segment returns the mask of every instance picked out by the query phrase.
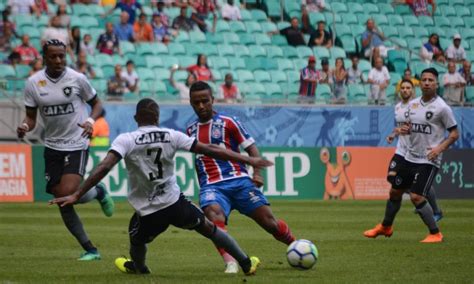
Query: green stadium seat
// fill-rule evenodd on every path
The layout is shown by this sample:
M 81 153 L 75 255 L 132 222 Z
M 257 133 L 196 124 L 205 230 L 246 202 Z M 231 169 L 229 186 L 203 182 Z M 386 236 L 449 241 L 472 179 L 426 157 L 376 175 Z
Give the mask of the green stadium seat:
M 175 80 L 179 81 L 184 83 L 189 75 L 190 74 L 186 71 L 182 70 L 179 70 L 175 72 L 174 76 Z M 168 72 L 169 75 L 170 72 Z M 167 70 L 169 71 L 169 69 Z
M 469 40 L 474 38 L 474 29 L 466 28 L 462 29 L 461 28 L 461 33 L 463 40 Z
M 40 39 L 41 37 L 41 33 L 39 29 L 35 27 L 29 26 L 22 26 L 20 30 L 21 31 L 21 35 L 29 35 L 30 39 Z
M 465 98 L 467 102 L 471 105 L 474 105 L 474 86 L 467 86 L 465 90 Z
M 413 62 L 409 65 L 411 65 L 411 69 L 414 71 L 412 72 L 418 76 L 420 76 L 422 71 L 427 68 L 430 67 L 431 67 L 430 64 L 423 62 Z
M 206 38 L 205 34 L 200 31 L 190 31 L 189 34 L 190 41 L 193 43 L 202 43 L 206 42 Z
M 123 54 L 126 56 L 133 54 L 136 52 L 134 44 L 128 41 L 120 41 L 119 46 L 120 44 L 120 48 Z
M 190 38 L 188 33 L 184 31 L 180 31 L 176 37 L 174 38 L 174 42 L 182 43 L 186 42 L 190 42 Z
M 293 59 L 293 63 L 295 67 L 296 70 L 301 70 L 301 69 L 306 67 L 308 62 L 308 60 L 306 59 Z
M 315 26 L 319 21 L 326 21 L 325 15 L 321 13 L 316 12 L 314 13 L 310 13 L 309 16 L 311 26 Z
M 407 70 L 408 64 L 404 61 L 396 61 L 392 63 L 393 67 L 396 73 L 403 74 L 405 70 L 406 68 Z
M 191 56 L 195 56 L 195 57 L 203 52 L 203 47 L 202 49 L 201 45 L 197 45 L 192 43 L 186 43 L 188 44 L 184 44 L 186 51 L 186 55 Z
M 170 76 L 170 70 L 165 68 L 161 68 L 160 67 L 156 68 L 153 68 L 153 71 L 155 75 L 155 79 L 159 81 L 161 81 L 168 80 Z M 176 72 L 174 78 L 176 81 L 177 79 Z
M 392 26 L 385 26 L 382 28 L 383 34 L 384 32 L 385 37 L 390 38 L 397 37 L 399 36 L 399 32 L 398 31 L 400 28 L 398 27 L 399 28 Z M 404 29 L 404 27 L 403 27 L 400 29 Z
M 163 67 L 168 69 L 172 66 L 176 64 L 180 65 L 179 64 L 179 60 L 178 57 L 172 56 L 164 56 L 161 58 L 163 63 Z M 184 67 L 188 67 L 186 66 L 181 66 Z
M 265 88 L 262 84 L 254 82 L 249 82 L 248 85 L 250 90 L 253 95 L 257 95 L 263 97 L 265 97 L 267 94 Z
M 367 91 L 363 84 L 349 84 L 348 87 L 348 99 L 350 103 L 355 103 L 366 102 L 367 100 Z
M 245 23 L 247 32 L 250 33 L 261 33 L 262 31 L 261 24 L 255 21 L 250 21 Z
M 202 47 L 202 53 L 206 55 L 207 56 L 215 56 L 219 55 L 219 52 L 216 45 L 207 43 L 199 45 Z
M 253 72 L 257 70 L 266 70 L 265 61 L 264 63 L 263 58 L 244 58 L 246 69 Z
M 345 35 L 349 35 L 352 36 L 352 31 L 350 27 L 348 25 L 344 24 L 336 24 L 335 26 L 336 30 L 336 34 L 339 38 Z
M 333 14 L 330 12 L 324 12 L 324 16 L 326 20 L 326 24 L 330 26 L 332 26 L 333 23 L 342 23 L 342 18 L 340 14 Z
M 241 58 L 231 57 L 226 58 L 228 59 L 229 65 L 232 70 L 245 70 L 246 68 L 246 64 L 244 59 Z
M 249 49 L 250 56 L 255 58 L 258 57 L 266 57 L 267 55 L 266 50 L 263 46 L 257 45 L 253 45 L 248 47 Z
M 259 45 L 264 46 L 268 46 L 272 45 L 271 39 L 267 34 L 263 33 L 257 33 L 253 34 L 255 35 L 256 44 Z
M 456 16 L 456 11 L 453 6 L 445 6 L 443 5 L 438 7 L 438 9 L 441 11 L 442 15 L 447 16 Z
M 278 68 L 279 70 L 284 71 L 294 70 L 294 66 L 292 61 L 286 58 L 280 58 L 278 59 L 277 60 Z
M 315 56 L 319 59 L 324 58 L 331 58 L 329 50 L 327 48 L 319 46 L 315 46 L 314 48 L 313 46 L 313 52 Z
M 266 3 L 267 9 L 267 13 L 269 17 L 273 18 L 277 18 L 281 16 L 282 10 L 280 3 L 271 1 L 267 1 Z
M 260 59 L 259 59 L 265 70 L 269 71 L 272 70 L 279 70 L 279 67 L 277 61 L 272 58 L 262 58 Z
M 388 62 L 392 63 L 398 61 L 400 61 L 407 62 L 409 58 L 409 54 L 408 51 L 400 49 L 392 49 L 394 50 L 389 50 L 387 54 L 388 60 Z
M 155 75 L 153 71 L 149 68 L 144 68 L 141 67 L 137 68 L 137 73 L 140 79 L 140 81 L 155 80 Z
M 390 72 L 390 85 L 397 85 L 397 84 L 402 78 L 402 76 L 398 73 L 394 72 Z
M 443 28 L 437 27 L 430 27 L 429 30 L 430 34 L 434 33 L 438 34 L 440 38 L 444 38 L 446 37 L 445 30 Z
M 169 54 L 175 56 L 184 55 L 186 54 L 186 50 L 183 44 L 176 42 L 172 42 L 168 44 L 168 48 Z
M 282 46 L 282 49 L 284 53 L 286 58 L 292 59 L 293 58 L 299 58 L 299 55 L 298 51 L 295 47 L 291 46 Z
M 136 51 L 137 55 L 143 56 L 150 55 L 155 55 L 156 53 L 155 47 L 150 43 L 141 43 L 136 45 Z
M 218 45 L 218 50 L 221 57 L 234 56 L 235 56 L 234 49 L 232 45 L 231 45 L 222 44 Z
M 449 20 L 450 23 L 452 28 L 462 28 L 466 27 L 466 25 L 464 19 L 460 17 L 450 17 Z
M 95 65 L 97 65 L 101 67 L 108 66 L 112 66 L 112 68 L 115 64 L 113 61 L 112 57 L 109 55 L 101 53 L 94 55 L 94 60 L 90 60 L 91 62 L 95 62 Z
M 366 14 L 375 15 L 373 14 L 378 14 L 380 12 L 378 7 L 375 4 L 371 3 L 364 3 L 362 5 Z
M 360 59 L 358 67 L 360 68 L 361 72 L 366 72 L 370 71 L 372 67 L 370 62 L 369 61 L 364 59 Z
M 334 59 L 341 58 L 346 58 L 346 52 L 343 48 L 337 47 L 333 47 L 329 50 L 330 52 L 330 57 Z M 315 53 L 316 55 L 316 52 Z
M 415 38 L 421 39 L 428 38 L 429 34 L 429 31 L 424 27 L 418 26 L 420 27 L 412 27 L 412 28 Z
M 434 21 L 434 22 L 437 27 L 443 28 L 441 27 L 451 27 L 451 25 L 450 21 L 447 17 L 443 16 L 435 16 Z
M 408 5 L 396 5 L 394 8 L 394 10 L 395 14 L 402 15 L 412 15 L 413 13 L 411 9 Z
M 255 80 L 254 76 L 251 71 L 245 70 L 238 70 L 236 71 L 237 73 L 239 78 L 239 82 L 245 82 L 243 83 L 254 82 Z
M 277 22 L 277 30 L 281 30 L 283 29 L 291 26 L 290 22 L 286 21 L 281 21 Z
M 29 26 L 30 27 L 34 27 L 37 25 L 35 24 L 36 20 L 32 17 L 34 16 L 22 14 L 21 16 L 20 14 L 18 15 L 13 16 L 13 20 L 18 28 Z
M 275 100 L 282 100 L 283 98 L 283 94 L 281 89 L 279 85 L 275 83 L 264 83 L 263 85 L 266 91 L 267 96 L 271 96 L 272 97 L 268 99 Z
M 260 23 L 260 24 L 262 32 L 266 34 L 267 33 L 275 31 L 278 29 L 276 25 L 272 22 L 264 22 Z
M 256 45 L 256 42 L 254 34 L 246 33 L 238 35 L 240 36 L 240 44 L 247 45 Z
M 316 95 L 315 93 L 316 98 L 315 99 L 319 101 L 317 102 L 328 103 L 332 95 L 332 92 L 330 86 L 327 84 L 319 84 L 316 89 Z
M 241 45 L 235 45 L 234 48 L 235 56 L 240 57 L 250 57 L 250 52 L 247 46 Z
M 135 65 L 138 67 L 146 67 L 146 61 L 145 56 L 141 56 L 137 54 L 133 54 L 128 56 L 129 59 L 134 61 Z
M 392 38 L 393 45 L 394 44 L 399 47 L 407 48 L 408 46 L 408 44 L 406 40 L 400 37 L 396 37 Z M 386 46 L 388 45 L 386 44 L 385 44 Z
M 390 15 L 388 16 L 387 17 L 388 21 L 390 25 L 391 26 L 395 27 L 396 26 L 403 26 L 404 24 L 403 18 L 399 15 Z
M 434 23 L 433 18 L 432 18 L 429 16 L 418 16 L 418 19 L 420 26 L 425 27 L 430 27 L 434 26 Z
M 101 94 L 107 91 L 107 80 L 98 78 L 96 79 L 90 79 L 91 84 L 98 93 Z
M 386 16 L 395 14 L 395 11 L 392 5 L 388 3 L 377 3 L 378 9 L 379 7 L 380 14 L 386 15 Z
M 225 75 L 221 73 L 218 69 L 211 69 L 211 71 L 213 75 L 213 79 L 218 82 L 223 81 L 225 76 Z
M 410 40 L 407 38 L 414 38 L 415 36 L 412 28 L 410 27 L 404 26 L 406 27 L 403 27 L 398 30 L 399 34 L 399 36 L 408 40 Z
M 358 20 L 356 14 L 350 13 L 346 13 L 342 18 L 342 22 L 343 20 L 344 25 L 358 24 Z
M 389 24 L 388 20 L 386 16 L 381 14 L 373 14 L 371 16 L 377 26 L 387 25 Z
M 337 13 L 347 13 L 348 11 L 347 5 L 345 3 L 337 2 L 331 2 L 331 8 L 332 12 Z
M 283 58 L 284 56 L 283 52 L 281 48 L 277 46 L 266 46 L 265 49 L 266 49 L 266 53 L 269 58 Z
M 222 69 L 228 69 L 230 68 L 229 61 L 224 57 L 210 57 L 208 60 L 213 68 L 221 70 Z
M 41 15 L 39 18 L 35 19 L 36 25 L 39 28 L 44 28 L 48 26 L 49 24 L 50 18 L 46 15 Z
M 228 22 L 224 20 L 217 20 L 216 27 L 216 32 L 219 33 L 223 32 L 227 32 L 231 31 L 231 28 Z
M 288 79 L 288 83 L 299 83 L 300 79 L 300 72 L 293 70 L 289 71 L 286 71 L 286 74 Z
M 311 48 L 310 48 L 306 46 L 297 46 L 296 48 L 299 58 L 305 59 L 307 60 L 309 56 L 313 56 L 314 54 Z
M 252 16 L 249 10 L 245 9 L 241 9 L 241 15 L 242 21 L 246 22 L 252 20 Z
M 231 31 L 238 34 L 242 34 L 247 32 L 246 27 L 243 22 L 239 21 L 231 21 L 229 25 L 230 27 L 230 31 Z
M 217 44 L 222 44 L 224 43 L 224 39 L 223 34 L 217 33 L 206 33 L 206 38 L 208 43 Z
M 179 57 L 178 58 L 180 67 L 181 66 L 189 66 L 193 65 L 197 63 L 197 57 L 193 56 L 181 56 Z
M 366 28 L 364 26 L 360 25 L 351 25 L 350 27 L 352 31 L 353 36 L 356 38 L 360 38 L 363 33 L 364 33 Z
M 412 38 L 406 43 L 408 44 L 408 48 L 415 51 L 419 51 L 419 50 L 423 44 L 423 41 L 421 39 L 417 38 Z
M 97 19 L 97 18 L 89 16 L 81 16 L 80 19 L 80 23 L 79 27 L 84 28 L 88 28 L 86 29 L 93 28 L 97 28 L 99 27 L 99 23 Z M 72 23 L 71 26 L 73 26 Z
M 256 9 L 252 9 L 250 12 L 254 21 L 263 22 L 267 21 L 268 19 L 266 13 L 261 10 Z
M 277 70 L 271 70 L 273 71 L 269 71 L 270 76 L 273 83 L 287 83 L 288 81 L 288 79 L 286 75 L 283 71 Z
M 286 37 L 282 35 L 276 34 L 271 37 L 271 43 L 272 45 L 281 46 L 286 46 L 288 45 Z
M 365 14 L 365 11 L 363 7 L 360 3 L 354 2 L 347 2 L 347 6 L 350 7 L 349 12 L 355 14 Z
M 471 12 L 470 9 L 466 9 L 465 5 L 464 7 L 455 6 L 457 7 L 454 7 L 456 12 L 456 16 L 460 18 L 465 17 L 469 17 L 471 16 Z
M 402 16 L 404 21 L 405 25 L 411 27 L 415 27 L 420 26 L 420 24 L 417 17 L 413 15 L 412 14 L 411 9 L 409 14 Z M 410 9 L 409 7 L 408 9 Z
M 444 28 L 445 36 L 446 38 L 450 40 L 452 39 L 454 35 L 459 33 L 458 29 L 452 28 Z M 466 41 L 461 41 L 464 42 Z
M 224 42 L 227 44 L 238 44 L 240 43 L 239 36 L 237 34 L 230 32 L 223 34 L 224 40 Z
M 344 36 L 341 38 L 340 38 L 342 45 L 344 49 L 347 53 L 355 53 L 357 52 L 357 48 L 356 43 L 353 36 L 352 35 L 350 36 Z
M 272 80 L 270 75 L 267 71 L 261 70 L 257 70 L 253 72 L 255 81 L 260 83 L 271 82 Z

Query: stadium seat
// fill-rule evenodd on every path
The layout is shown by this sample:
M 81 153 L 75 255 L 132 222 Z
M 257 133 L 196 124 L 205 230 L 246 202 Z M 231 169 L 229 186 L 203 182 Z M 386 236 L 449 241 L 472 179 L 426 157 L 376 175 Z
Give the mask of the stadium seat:
M 245 63 L 246 69 L 253 72 L 253 71 L 260 70 L 266 70 L 265 61 L 264 63 L 263 58 L 253 58 L 249 57 L 244 59 Z
M 355 53 L 357 52 L 357 48 L 356 43 L 353 36 L 352 35 L 350 36 L 345 36 L 341 38 L 340 38 L 342 45 L 344 49 L 347 53 Z
M 399 28 L 392 26 L 384 26 L 382 30 L 384 34 L 385 37 L 389 38 L 398 37 L 399 35 L 399 29 L 403 29 L 406 27 L 397 27 Z
M 277 70 L 271 70 L 273 71 L 269 71 L 270 76 L 273 83 L 287 83 L 288 81 L 288 79 L 286 75 L 283 71 Z
M 348 101 L 351 103 L 360 103 L 367 102 L 367 97 L 368 93 L 364 85 L 358 84 L 349 84 L 348 87 Z
M 250 56 L 255 58 L 258 57 L 266 57 L 267 55 L 266 49 L 263 47 L 259 45 L 253 45 L 248 47 Z
M 203 52 L 203 48 L 199 45 L 191 43 L 186 43 L 188 44 L 183 44 L 185 47 L 186 51 L 186 55 L 191 56 L 196 56 L 202 53 Z
M 356 38 L 360 38 L 363 32 L 364 34 L 365 30 L 365 27 L 361 25 L 351 25 L 350 27 L 352 31 L 353 36 Z
M 461 29 L 461 33 L 463 40 L 467 40 L 474 39 L 474 29 L 464 28 L 465 29 Z
M 471 105 L 474 105 L 474 86 L 467 86 L 465 90 L 465 98 L 467 102 Z
M 25 26 L 21 27 L 21 35 L 29 35 L 30 39 L 39 39 L 41 38 L 41 34 L 38 28 L 30 26 Z
M 230 31 L 231 31 L 238 34 L 242 34 L 247 32 L 246 27 L 243 22 L 239 21 L 231 21 L 229 25 L 230 27 Z
M 93 63 L 94 61 L 96 66 L 97 65 L 101 67 L 108 66 L 114 66 L 115 64 L 112 59 L 112 57 L 106 54 L 101 53 L 94 55 L 94 58 Z
M 453 6 L 447 6 L 443 5 L 438 7 L 441 12 L 441 14 L 448 17 L 449 16 L 456 16 L 456 11 Z
M 407 41 L 404 39 L 400 37 L 396 37 L 392 39 L 393 44 L 394 44 L 399 47 L 407 48 L 408 46 Z M 385 44 L 386 46 L 388 45 L 386 44 Z
M 95 17 L 89 16 L 81 16 L 80 19 L 80 24 L 78 25 L 81 29 L 84 28 L 88 29 L 91 28 L 97 28 L 99 27 L 99 23 L 97 19 Z M 71 25 L 72 27 L 72 24 Z
M 255 38 L 257 45 L 266 46 L 268 46 L 272 44 L 270 37 L 267 34 L 263 33 L 255 33 Z
M 15 66 L 16 76 L 18 78 L 27 78 L 29 75 L 29 71 L 30 73 L 31 67 L 29 65 L 19 64 Z
M 283 71 L 294 70 L 294 66 L 292 61 L 288 59 L 284 58 L 278 59 L 277 58 L 277 62 L 279 70 Z
M 140 81 L 144 81 L 151 80 L 151 81 L 155 80 L 155 75 L 153 71 L 149 68 L 144 68 L 140 67 L 138 68 L 137 69 L 137 73 L 140 79 Z
M 281 21 L 277 22 L 277 30 L 281 30 L 283 29 L 291 26 L 290 22 L 286 21 Z
M 283 58 L 284 56 L 283 52 L 281 48 L 277 46 L 273 46 L 274 45 L 270 46 L 266 46 L 266 53 L 269 58 Z
M 218 33 L 227 32 L 231 31 L 231 28 L 228 22 L 224 20 L 217 20 L 216 27 L 216 32 Z
M 241 9 L 241 13 L 242 21 L 246 22 L 252 20 L 252 16 L 249 10 L 245 9 Z
M 379 13 L 379 9 L 375 4 L 371 3 L 364 3 L 362 5 L 366 14 L 374 15 Z
M 230 32 L 223 34 L 224 40 L 224 42 L 227 44 L 238 44 L 240 43 L 239 36 L 237 34 Z
M 450 21 L 447 17 L 443 16 L 435 16 L 434 21 L 436 26 L 439 27 L 451 27 L 451 25 Z
M 437 35 L 441 38 L 445 38 L 446 36 L 445 32 L 443 28 L 433 26 L 435 27 L 429 27 L 429 32 L 430 34 L 434 33 L 439 34 Z
M 267 21 L 267 15 L 262 10 L 256 9 L 252 9 L 250 12 L 254 21 L 263 22 Z
M 348 11 L 347 5 L 345 3 L 339 2 L 331 2 L 331 8 L 332 12 L 337 13 L 347 13 Z
M 240 57 L 250 57 L 250 52 L 247 46 L 241 45 L 235 45 L 234 48 L 235 56 Z
M 197 57 L 193 56 L 180 56 L 179 58 L 178 56 L 179 65 L 182 66 L 189 66 L 193 65 L 197 63 Z
M 136 52 L 134 44 L 128 41 L 120 41 L 120 48 L 123 54 L 126 56 L 133 54 Z
M 335 47 L 335 46 L 329 50 L 331 55 L 330 57 L 334 59 L 341 58 L 346 58 L 346 54 L 345 50 L 339 47 Z M 316 55 L 316 52 L 315 53 Z
M 248 85 L 249 89 L 252 94 L 257 96 L 264 97 L 267 95 L 265 88 L 262 84 L 254 82 L 249 82 Z
M 434 23 L 433 18 L 432 18 L 429 16 L 418 16 L 418 19 L 420 26 L 425 27 L 430 27 L 434 26 Z
M 190 41 L 193 43 L 202 43 L 206 42 L 206 38 L 205 34 L 200 31 L 190 31 L 189 34 Z
M 309 16 L 311 26 L 315 26 L 319 21 L 326 21 L 324 14 L 320 13 L 310 13 Z
M 466 25 L 464 19 L 460 17 L 450 17 L 449 19 L 449 23 L 452 25 L 449 27 L 456 28 L 464 28 Z
M 251 71 L 245 70 L 237 70 L 238 77 L 240 82 L 246 82 L 244 83 L 250 82 L 254 82 L 255 80 L 254 76 Z
M 245 60 L 241 58 L 231 57 L 226 58 L 228 59 L 229 65 L 232 70 L 245 70 L 246 68 Z
M 411 9 L 408 5 L 396 5 L 394 8 L 394 10 L 395 14 L 402 15 L 412 15 L 413 13 Z
M 157 54 L 154 52 L 156 52 L 155 48 L 152 44 L 148 43 L 141 43 L 136 45 L 136 53 L 141 56 L 152 55 Z
M 418 38 L 412 38 L 406 43 L 408 44 L 408 48 L 417 52 L 418 52 L 421 47 L 423 44 L 422 40 Z
M 262 29 L 259 23 L 255 21 L 250 21 L 245 23 L 247 32 L 250 33 L 261 33 L 262 31 Z
M 155 75 L 155 79 L 161 81 L 168 80 L 170 76 L 170 70 L 165 68 L 161 68 L 157 67 L 159 68 L 154 68 L 153 71 Z M 176 73 L 174 79 L 177 80 Z
M 411 12 L 410 10 L 410 14 L 405 15 L 403 16 L 403 20 L 406 26 L 413 27 L 417 26 L 416 27 L 420 26 L 420 24 L 417 17 L 411 14 Z
M 399 36 L 403 38 L 407 39 L 407 41 L 411 40 L 408 38 L 414 38 L 415 36 L 412 28 L 410 27 L 405 26 L 405 27 L 398 29 Z
M 295 58 L 299 58 L 299 54 L 297 49 L 295 47 L 291 46 L 282 46 L 282 49 L 284 54 L 286 58 L 291 59 Z
M 288 83 L 299 83 L 300 79 L 300 72 L 293 70 L 288 70 L 290 71 L 286 71 L 286 74 L 288 79 Z
M 282 101 L 284 98 L 281 88 L 279 85 L 280 84 L 272 83 L 264 83 L 263 85 L 266 91 L 267 96 L 270 96 L 266 98 L 269 99 L 274 102 Z
M 327 48 L 319 46 L 315 46 L 314 48 L 313 46 L 313 52 L 315 56 L 319 59 L 324 58 L 331 58 L 329 50 Z
M 359 67 L 362 72 L 366 72 L 370 71 L 372 67 L 370 62 L 369 61 L 364 59 L 360 59 L 358 67 Z
M 372 16 L 371 14 L 373 21 L 374 19 L 375 24 L 378 26 L 388 25 L 389 24 L 388 20 L 386 16 L 382 14 L 373 14 Z
M 270 75 L 267 71 L 261 70 L 257 70 L 253 72 L 255 81 L 260 83 L 271 82 L 272 80 L 271 76 Z
M 186 51 L 184 45 L 180 43 L 174 42 L 172 42 L 168 44 L 168 48 L 169 54 L 174 56 L 185 55 L 186 53 Z
M 163 67 L 168 69 L 172 66 L 176 64 L 180 65 L 179 64 L 179 59 L 177 57 L 171 56 L 164 56 L 161 58 L 163 63 Z M 186 68 L 188 66 L 181 66 Z
M 247 45 L 256 45 L 256 42 L 254 34 L 246 33 L 242 34 L 239 34 L 240 38 L 240 44 Z
M 288 45 L 286 37 L 282 35 L 276 34 L 271 37 L 271 44 L 274 45 L 281 46 L 283 47 Z
M 151 69 L 159 67 L 163 67 L 163 63 L 161 57 L 151 55 L 153 56 L 145 56 L 146 62 L 147 67 Z
M 296 70 L 301 70 L 303 68 L 307 67 L 308 60 L 306 59 L 293 59 L 293 63 L 295 67 Z
M 267 33 L 275 31 L 278 29 L 276 25 L 272 22 L 264 22 L 260 23 L 262 31 L 262 32 L 266 34 Z
M 16 26 L 20 28 L 25 26 L 34 27 L 36 26 L 35 21 L 35 19 L 30 15 L 24 15 L 26 14 L 20 15 L 21 14 L 13 16 L 13 20 L 16 24 Z
M 324 12 L 324 16 L 326 20 L 326 24 L 330 26 L 334 25 L 332 24 L 335 23 L 342 23 L 342 18 L 340 14 L 333 14 L 330 12 Z
M 224 39 L 223 34 L 217 33 L 206 33 L 206 38 L 208 43 L 215 44 L 222 44 L 224 43 Z
M 328 103 L 332 95 L 332 92 L 330 86 L 327 84 L 319 84 L 316 89 L 316 98 L 315 98 L 318 102 L 327 103 Z
M 174 42 L 182 43 L 186 42 L 190 42 L 190 38 L 188 33 L 184 31 L 180 31 L 178 35 L 174 38 Z
M 351 35 L 352 37 L 352 31 L 348 25 L 346 24 L 336 24 L 335 29 L 336 27 L 336 33 L 337 37 L 341 37 L 345 35 Z
M 354 24 L 358 24 L 358 20 L 356 14 L 355 14 L 351 12 L 346 14 L 342 17 L 343 24 L 347 26 L 348 25 Z
M 91 84 L 98 93 L 101 94 L 107 91 L 107 80 L 98 78 L 99 79 L 90 79 Z
M 365 11 L 363 7 L 360 3 L 354 2 L 347 2 L 347 6 L 350 7 L 349 12 L 355 14 L 365 14 Z
M 377 3 L 378 9 L 379 7 L 380 14 L 386 15 L 387 16 L 395 14 L 395 11 L 392 5 L 388 3 Z
M 230 67 L 229 62 L 226 57 L 222 57 L 216 56 L 218 57 L 212 57 L 207 60 L 212 63 L 212 67 L 220 70 L 221 69 L 229 69 Z
M 423 39 L 428 37 L 429 35 L 429 31 L 424 27 L 418 26 L 420 27 L 412 27 L 413 32 L 415 36 L 415 38 Z
M 234 49 L 232 45 L 228 45 L 224 44 L 225 45 L 218 45 L 218 50 L 221 57 L 234 56 L 235 56 Z
M 298 46 L 296 48 L 299 58 L 305 59 L 307 60 L 309 56 L 313 56 L 314 55 L 312 49 L 306 46 Z
M 216 45 L 207 43 L 199 45 L 202 47 L 202 53 L 206 55 L 207 56 L 215 56 L 219 55 L 219 52 Z

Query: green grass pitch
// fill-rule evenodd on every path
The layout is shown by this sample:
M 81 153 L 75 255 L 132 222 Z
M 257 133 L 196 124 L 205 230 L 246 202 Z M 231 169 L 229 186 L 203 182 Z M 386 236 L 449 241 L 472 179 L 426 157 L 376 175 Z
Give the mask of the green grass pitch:
M 277 216 L 286 220 L 297 237 L 311 240 L 318 246 L 320 257 L 315 269 L 304 271 L 293 270 L 286 262 L 285 254 L 286 246 L 276 241 L 249 219 L 235 212 L 230 216 L 229 231 L 249 254 L 259 256 L 262 264 L 256 276 L 246 277 L 241 273 L 237 275 L 224 275 L 222 262 L 211 242 L 195 233 L 171 227 L 151 244 L 148 249 L 147 262 L 153 274 L 147 276 L 127 275 L 118 271 L 113 264 L 115 257 L 128 254 L 128 242 L 127 227 L 133 209 L 125 202 L 118 202 L 116 213 L 111 219 L 103 216 L 97 202 L 77 207 L 91 239 L 98 247 L 102 255 L 102 261 L 82 263 L 75 260 L 82 251 L 62 223 L 57 209 L 44 203 L 24 204 L 0 204 L 0 283 L 218 283 L 336 283 L 388 282 L 429 283 L 472 283 L 474 279 L 474 200 L 453 201 L 441 199 L 440 203 L 446 215 L 439 225 L 445 237 L 445 242 L 440 244 L 420 244 L 420 240 L 425 237 L 427 230 L 409 202 L 405 201 L 395 223 L 395 230 L 392 238 L 365 239 L 362 235 L 363 231 L 375 225 L 383 216 L 385 201 L 346 201 L 342 202 L 314 201 L 273 201 L 272 207 Z

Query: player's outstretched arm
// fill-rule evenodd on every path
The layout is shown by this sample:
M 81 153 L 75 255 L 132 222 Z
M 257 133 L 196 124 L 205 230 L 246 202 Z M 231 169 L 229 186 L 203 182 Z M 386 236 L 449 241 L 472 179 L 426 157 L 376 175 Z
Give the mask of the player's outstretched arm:
M 74 204 L 78 200 L 88 191 L 103 179 L 116 164 L 120 161 L 121 157 L 115 153 L 110 150 L 107 155 L 103 161 L 93 170 L 91 174 L 84 182 L 75 192 L 70 195 L 63 197 L 53 199 L 49 201 L 49 204 L 57 204 L 62 207 L 70 204 Z
M 18 138 L 23 138 L 27 132 L 28 132 L 34 129 L 36 125 L 37 109 L 38 108 L 33 108 L 27 107 L 26 110 L 26 115 L 21 125 L 17 127 L 17 134 Z
M 257 168 L 261 168 L 268 167 L 273 165 L 273 163 L 264 159 L 260 157 L 255 157 L 245 156 L 233 151 L 228 150 L 212 144 L 205 144 L 198 142 L 189 150 L 194 153 L 201 154 L 217 159 L 222 160 L 229 160 L 231 161 L 245 163 Z

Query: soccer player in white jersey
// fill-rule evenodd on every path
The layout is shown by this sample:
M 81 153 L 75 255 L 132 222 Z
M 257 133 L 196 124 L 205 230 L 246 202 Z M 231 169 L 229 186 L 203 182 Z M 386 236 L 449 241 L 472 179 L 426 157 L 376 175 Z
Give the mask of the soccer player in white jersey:
M 146 274 L 151 272 L 145 264 L 146 245 L 172 225 L 180 228 L 194 230 L 213 241 L 215 245 L 225 248 L 239 263 L 245 274 L 249 275 L 254 274 L 260 261 L 255 257 L 250 258 L 241 250 L 236 241 L 206 218 L 203 212 L 183 195 L 178 187 L 174 170 L 174 157 L 177 150 L 184 150 L 212 157 L 217 159 L 249 164 L 255 167 L 260 168 L 271 166 L 272 163 L 261 158 L 244 156 L 215 145 L 208 145 L 201 143 L 196 139 L 174 130 L 158 127 L 159 117 L 159 108 L 157 102 L 147 98 L 141 100 L 137 105 L 135 119 L 139 128 L 135 131 L 119 135 L 114 141 L 106 157 L 93 171 L 87 180 L 71 195 L 55 199 L 49 202 L 66 206 L 77 201 L 105 176 L 121 159 L 125 159 L 125 164 L 128 172 L 131 189 L 128 195 L 128 200 L 136 212 L 131 218 L 129 227 L 131 260 L 124 257 L 116 259 L 115 264 L 123 272 L 135 274 Z
M 66 67 L 66 47 L 63 42 L 54 39 L 46 42 L 43 47 L 43 55 L 46 68 L 36 73 L 28 79 L 25 88 L 25 96 L 26 116 L 17 130 L 18 137 L 22 138 L 36 126 L 37 113 L 39 112 L 45 126 L 45 175 L 47 182 L 46 191 L 56 197 L 69 195 L 78 187 L 84 174 L 88 157 L 88 147 L 94 121 L 102 111 L 102 105 L 93 88 L 84 75 Z M 59 208 L 63 221 L 70 232 L 77 240 L 85 251 L 78 260 L 88 261 L 101 259 L 97 249 L 88 238 L 81 221 L 72 204 Z M 112 216 L 114 208 L 113 201 L 103 186 L 97 186 L 76 203 L 85 203 L 95 199 L 99 201 L 106 216 Z M 92 108 L 89 118 L 87 104 Z
M 425 198 L 430 188 L 441 162 L 442 153 L 459 138 L 459 134 L 454 116 L 450 107 L 445 103 L 443 99 L 437 96 L 438 82 L 438 72 L 433 68 L 429 68 L 422 71 L 421 80 L 422 96 L 409 102 L 407 112 L 407 122 L 400 126 L 398 131 L 400 135 L 407 135 L 407 144 L 404 159 L 400 161 L 396 172 L 389 172 L 389 177 L 392 181 L 393 188 L 390 193 L 390 198 L 387 204 L 384 222 L 372 229 L 364 232 L 365 237 L 376 238 L 379 234 L 389 237 L 393 234 L 392 224 L 401 204 L 393 200 L 400 200 L 403 192 L 409 190 L 411 200 L 421 218 L 429 230 L 428 236 L 420 242 L 427 243 L 443 242 L 443 237 L 435 221 L 433 209 Z M 450 132 L 446 139 L 445 135 L 446 131 Z

